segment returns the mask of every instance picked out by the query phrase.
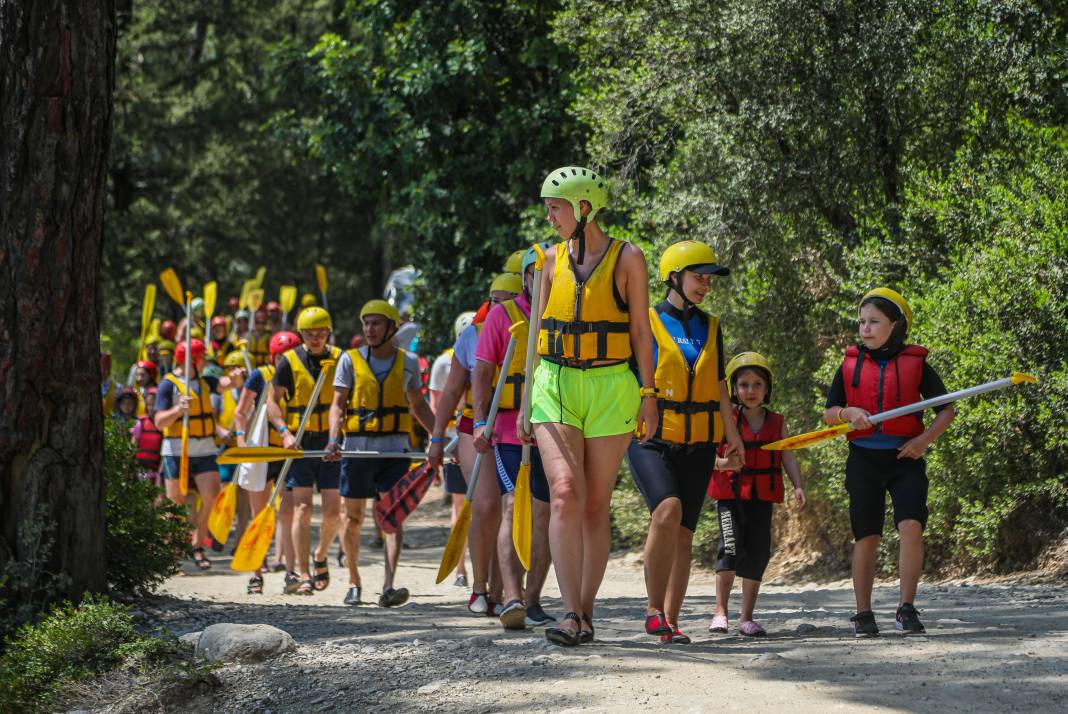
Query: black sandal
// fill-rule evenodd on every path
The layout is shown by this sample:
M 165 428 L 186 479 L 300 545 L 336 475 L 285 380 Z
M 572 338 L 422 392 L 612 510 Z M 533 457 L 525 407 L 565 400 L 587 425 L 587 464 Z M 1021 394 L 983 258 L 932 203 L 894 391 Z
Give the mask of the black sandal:
M 579 624 L 579 630 L 573 634 L 569 628 L 561 627 L 553 627 L 545 629 L 545 634 L 548 641 L 559 646 L 570 647 L 574 647 L 579 645 L 581 641 L 580 635 L 581 631 L 581 621 L 578 615 L 574 612 L 568 612 L 562 619 L 561 626 L 568 620 L 572 620 Z
M 264 581 L 262 576 L 258 573 L 253 576 L 250 579 L 247 586 L 247 594 L 262 594 L 263 592 Z
M 586 644 L 594 641 L 595 637 L 595 630 L 590 616 L 584 613 L 582 616 L 582 622 L 588 625 L 590 630 L 580 629 L 579 636 L 580 643 Z
M 311 578 L 301 580 L 295 594 L 302 595 L 313 595 L 315 591 L 314 588 L 314 580 Z
M 212 565 L 211 561 L 206 557 L 204 547 L 198 547 L 193 549 L 193 558 L 199 569 L 204 571 L 211 569 Z
M 328 560 L 318 561 L 313 559 L 312 563 L 314 571 L 324 570 L 327 572 L 316 572 L 313 576 L 313 586 L 316 591 L 324 591 L 329 585 L 330 581 L 330 577 L 328 565 Z

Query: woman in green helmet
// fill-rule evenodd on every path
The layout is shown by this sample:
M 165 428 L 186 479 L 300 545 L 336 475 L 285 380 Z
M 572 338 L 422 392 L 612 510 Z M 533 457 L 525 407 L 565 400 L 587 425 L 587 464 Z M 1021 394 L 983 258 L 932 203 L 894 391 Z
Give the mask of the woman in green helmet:
M 553 171 L 544 181 L 541 194 L 547 209 L 547 219 L 563 241 L 546 255 L 540 286 L 538 348 L 541 361 L 535 372 L 531 396 L 531 419 L 550 486 L 550 551 L 567 613 L 559 626 L 546 630 L 546 637 L 555 644 L 570 646 L 594 640 L 593 613 L 594 601 L 605 571 L 610 547 L 609 504 L 619 468 L 633 434 L 646 442 L 656 431 L 658 422 L 645 256 L 637 246 L 610 238 L 598 223 L 598 215 L 608 202 L 605 181 L 598 173 L 582 167 L 566 167 Z M 628 364 L 635 360 L 641 384 Z

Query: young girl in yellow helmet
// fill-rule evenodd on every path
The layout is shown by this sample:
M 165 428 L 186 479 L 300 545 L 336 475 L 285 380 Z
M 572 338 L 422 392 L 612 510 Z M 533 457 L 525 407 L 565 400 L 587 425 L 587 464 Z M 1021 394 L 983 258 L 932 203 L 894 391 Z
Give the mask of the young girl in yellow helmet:
M 631 473 L 651 513 L 649 534 L 644 548 L 645 577 L 648 596 L 645 631 L 665 642 L 684 644 L 691 642 L 678 628 L 678 618 L 688 584 L 693 539 L 719 442 L 725 435 L 732 454 L 744 450 L 733 422 L 724 376 L 722 337 L 717 318 L 698 308 L 711 288 L 711 277 L 729 275 L 729 269 L 718 264 L 714 251 L 707 245 L 696 241 L 681 241 L 668 247 L 661 258 L 659 278 L 669 288 L 665 299 L 648 313 L 652 328 L 659 425 L 653 438 L 646 444 L 633 439 L 627 452 Z
M 573 646 L 594 640 L 593 611 L 595 597 L 603 578 L 610 547 L 609 502 L 622 460 L 633 433 L 645 442 L 655 435 L 658 423 L 645 257 L 637 246 L 608 237 L 597 221 L 608 200 L 604 177 L 587 168 L 564 167 L 551 172 L 541 186 L 549 223 L 563 240 L 546 256 L 540 290 L 538 348 L 541 360 L 535 372 L 531 396 L 531 419 L 550 486 L 550 549 L 566 612 L 560 625 L 546 630 L 547 639 L 558 645 Z M 640 384 L 627 363 L 636 360 Z
M 934 408 L 937 416 L 926 429 L 920 412 L 872 425 L 868 416 L 947 393 L 941 379 L 926 361 L 927 349 L 904 342 L 912 323 L 912 311 L 905 300 L 898 292 L 881 286 L 865 294 L 859 305 L 859 333 L 861 344 L 848 347 L 828 394 L 824 419 L 830 426 L 848 422 L 854 430 L 848 434 L 850 445 L 846 468 L 846 486 L 850 501 L 850 519 L 855 541 L 852 566 L 857 612 L 851 619 L 856 638 L 877 636 L 879 631 L 871 605 L 877 551 L 884 525 L 886 493 L 890 494 L 894 509 L 894 523 L 900 538 L 899 573 L 901 590 L 894 629 L 910 635 L 925 632 L 913 605 L 923 564 L 923 532 L 928 516 L 927 500 L 928 484 L 923 456 L 930 444 L 948 427 L 956 412 L 950 404 Z

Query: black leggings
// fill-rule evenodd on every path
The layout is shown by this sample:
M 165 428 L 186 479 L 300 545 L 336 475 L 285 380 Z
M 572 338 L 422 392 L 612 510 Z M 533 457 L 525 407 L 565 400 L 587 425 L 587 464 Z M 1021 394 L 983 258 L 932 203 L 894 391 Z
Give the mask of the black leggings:
M 678 497 L 682 507 L 682 526 L 693 532 L 696 528 L 714 465 L 716 445 L 702 445 L 691 449 L 670 447 L 653 441 L 646 444 L 633 440 L 628 449 L 627 456 L 633 478 L 644 498 L 651 514 L 667 497 Z
M 771 552 L 772 502 L 757 500 L 736 501 L 723 499 L 717 505 L 721 534 L 716 566 L 716 571 L 734 571 L 740 577 L 752 580 L 761 581 L 769 561 Z

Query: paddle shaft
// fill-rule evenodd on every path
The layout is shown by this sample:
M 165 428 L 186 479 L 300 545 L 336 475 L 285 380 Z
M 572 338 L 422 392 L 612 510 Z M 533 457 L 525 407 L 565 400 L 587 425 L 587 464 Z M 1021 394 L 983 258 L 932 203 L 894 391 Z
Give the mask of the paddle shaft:
M 540 264 L 534 271 L 531 301 L 531 311 L 526 349 L 526 356 L 523 389 L 523 398 L 524 410 L 522 415 L 524 432 L 530 434 L 531 424 L 531 403 L 534 372 L 537 360 L 537 343 L 541 321 L 540 301 L 541 293 L 542 271 Z M 524 463 L 529 463 L 530 444 L 524 444 L 523 457 Z
M 506 383 L 507 375 L 507 370 L 502 368 L 500 377 L 494 391 L 483 432 L 492 435 L 495 421 Z M 467 502 L 472 501 L 484 454 L 479 451 L 476 456 L 469 482 L 466 497 Z M 502 365 L 510 365 L 513 357 L 517 341 L 514 335 L 512 335 L 507 346 L 505 355 Z
M 186 396 L 191 398 L 190 376 L 191 354 L 191 337 L 192 315 L 191 301 L 187 295 L 186 306 L 186 319 L 185 352 L 183 370 L 183 377 L 185 384 L 185 388 Z M 183 433 L 185 438 L 188 438 L 189 421 L 190 421 L 189 411 L 187 408 L 183 414 Z
M 313 388 L 307 407 L 301 417 L 295 437 L 296 443 L 298 447 L 302 440 L 307 423 L 318 401 L 322 385 L 328 373 L 328 369 L 324 364 L 320 369 L 320 373 Z M 290 458 L 285 460 L 269 502 L 268 506 L 274 509 L 276 500 L 285 481 L 294 459 Z M 270 424 L 268 428 L 274 428 Z
M 1011 377 L 1007 377 L 926 400 L 907 405 L 870 416 L 869 421 L 873 424 L 877 424 L 887 420 L 906 415 L 984 393 L 1001 389 L 1013 385 L 1015 380 Z

